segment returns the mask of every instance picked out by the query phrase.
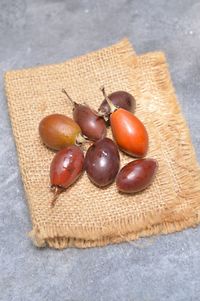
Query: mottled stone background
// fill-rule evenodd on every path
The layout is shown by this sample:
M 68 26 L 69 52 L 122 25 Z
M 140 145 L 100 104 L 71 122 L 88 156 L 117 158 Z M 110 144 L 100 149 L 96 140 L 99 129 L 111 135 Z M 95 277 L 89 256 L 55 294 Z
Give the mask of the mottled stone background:
M 96 249 L 77 250 L 73 249 L 58 251 L 47 249 L 42 250 L 36 249 L 26 235 L 31 226 L 16 157 L 16 152 L 9 120 L 3 86 L 3 74 L 5 70 L 59 62 L 113 43 L 126 36 L 132 41 L 138 53 L 156 50 L 164 50 L 167 56 L 173 81 L 192 135 L 198 157 L 200 161 L 200 105 L 199 101 L 200 87 L 200 0 L 112 0 L 108 1 L 76 0 L 0 0 L 0 88 L 0 203 L 0 300 L 5 301 L 101 301 L 161 301 L 165 300 L 180 301 L 200 301 L 200 227 L 175 234 L 140 240 L 132 245 L 127 243 Z

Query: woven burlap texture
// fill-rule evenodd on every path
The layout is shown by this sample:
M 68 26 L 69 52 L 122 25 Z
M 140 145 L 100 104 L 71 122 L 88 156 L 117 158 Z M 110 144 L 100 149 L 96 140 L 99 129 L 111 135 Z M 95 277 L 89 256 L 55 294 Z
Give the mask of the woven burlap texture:
M 167 233 L 180 230 L 198 224 L 200 220 L 199 210 L 200 202 L 200 173 L 186 123 L 181 113 L 171 81 L 164 54 L 160 52 L 150 53 L 140 56 L 136 56 L 129 40 L 125 39 L 112 46 L 60 64 L 7 72 L 5 76 L 5 84 L 9 110 L 14 135 L 16 143 L 20 168 L 29 207 L 33 228 L 29 235 L 37 246 L 43 246 L 47 245 L 59 249 L 72 246 L 81 248 L 99 246 L 117 242 L 133 240 L 140 237 L 160 233 Z M 54 113 L 60 113 L 72 116 L 72 107 L 61 90 L 65 88 L 74 100 L 81 103 L 85 102 L 97 109 L 102 100 L 102 95 L 98 87 L 104 84 L 108 93 L 118 90 L 125 90 L 135 95 L 137 102 L 136 114 L 144 123 L 149 132 L 150 142 L 148 156 L 158 159 L 159 169 L 155 181 L 150 187 L 141 193 L 133 195 L 126 195 L 118 193 L 115 183 L 106 189 L 99 189 L 91 183 L 85 174 L 71 187 L 60 196 L 53 210 L 50 205 L 52 194 L 49 189 L 49 167 L 54 153 L 43 145 L 38 134 L 38 125 L 41 119 L 47 115 Z M 120 152 L 122 166 L 133 159 Z

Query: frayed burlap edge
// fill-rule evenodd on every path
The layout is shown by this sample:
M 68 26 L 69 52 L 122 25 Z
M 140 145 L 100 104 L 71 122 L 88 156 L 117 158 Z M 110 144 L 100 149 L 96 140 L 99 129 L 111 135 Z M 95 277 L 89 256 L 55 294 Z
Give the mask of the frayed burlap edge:
M 34 244 L 38 247 L 44 247 L 47 245 L 52 248 L 59 249 L 63 249 L 67 247 L 87 248 L 94 247 L 101 247 L 113 243 L 129 242 L 143 237 L 160 234 L 167 234 L 180 231 L 185 229 L 189 227 L 194 227 L 200 223 L 200 215 L 196 213 L 196 215 L 190 218 L 174 222 L 166 222 L 149 227 L 139 232 L 133 232 L 122 234 L 117 235 L 119 236 L 109 237 L 103 237 L 97 240 L 87 240 L 70 237 L 56 237 L 44 239 L 41 235 L 41 233 L 37 231 L 37 229 L 32 230 L 29 234 Z

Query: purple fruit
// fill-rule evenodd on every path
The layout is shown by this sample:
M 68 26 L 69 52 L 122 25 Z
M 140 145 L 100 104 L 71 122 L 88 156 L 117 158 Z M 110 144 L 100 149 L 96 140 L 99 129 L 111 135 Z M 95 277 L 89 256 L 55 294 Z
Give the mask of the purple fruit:
M 70 101 L 72 102 L 73 106 L 73 117 L 74 121 L 78 124 L 81 129 L 83 135 L 87 137 L 89 140 L 96 141 L 105 137 L 107 132 L 106 127 L 105 120 L 101 117 L 98 114 L 98 113 L 86 105 L 79 104 L 73 101 L 65 90 L 63 90 L 63 93 L 65 93 Z
M 97 186 L 102 187 L 109 185 L 113 182 L 118 172 L 120 165 L 120 159 L 118 150 L 117 146 L 111 139 L 107 138 L 103 138 L 95 143 L 91 146 L 89 148 L 86 154 L 85 159 L 85 169 L 90 180 Z
M 108 97 L 116 107 L 122 108 L 128 111 L 134 112 L 136 106 L 136 102 L 134 97 L 129 93 L 124 91 L 118 91 L 111 93 Z M 106 116 L 109 116 L 111 111 L 110 112 L 110 107 L 106 99 L 104 99 L 98 110 L 100 112 Z
M 140 159 L 131 162 L 124 166 L 120 171 L 117 176 L 116 180 L 116 184 L 119 191 L 127 193 L 133 193 L 138 192 L 148 187 L 152 182 L 155 176 L 158 166 L 158 164 L 156 160 L 152 159 Z

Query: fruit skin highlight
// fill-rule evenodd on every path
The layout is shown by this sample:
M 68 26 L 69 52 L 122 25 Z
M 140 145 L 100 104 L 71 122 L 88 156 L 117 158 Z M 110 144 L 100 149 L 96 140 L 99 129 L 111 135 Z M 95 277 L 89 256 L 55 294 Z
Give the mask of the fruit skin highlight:
M 105 137 L 107 132 L 105 121 L 101 116 L 99 116 L 97 112 L 89 107 L 88 105 L 84 104 L 80 104 L 72 100 L 71 98 L 66 91 L 66 90 L 63 89 L 62 91 L 67 97 L 69 99 L 73 106 L 73 118 L 76 123 L 80 126 L 82 133 L 85 137 L 92 141 L 96 141 Z
M 146 155 L 148 148 L 148 135 L 145 127 L 141 121 L 135 116 L 131 113 L 123 109 L 118 109 L 110 115 L 110 122 L 113 135 L 116 142 L 119 146 L 121 150 L 132 156 L 137 157 L 143 157 Z
M 54 206 L 56 200 L 59 194 L 63 192 L 65 190 L 77 180 L 80 176 L 83 170 L 84 164 L 84 156 L 83 152 L 79 147 L 75 145 L 71 145 L 63 149 L 56 153 L 51 163 L 50 170 L 50 175 L 51 189 L 54 193 L 54 197 L 52 201 L 52 206 Z
M 143 123 L 134 115 L 130 112 L 124 109 L 115 107 L 110 100 L 106 94 L 104 87 L 101 87 L 101 90 L 109 105 L 111 110 L 110 121 L 113 136 L 120 149 L 132 156 L 141 158 L 145 156 L 147 152 L 149 140 L 147 131 Z
M 89 148 L 86 154 L 85 159 L 85 169 L 89 178 L 96 186 L 103 187 L 111 184 L 114 180 L 118 172 L 120 165 L 120 161 L 119 152 L 117 146 L 111 139 L 107 138 L 103 138 L 95 143 L 91 146 Z
M 48 147 L 53 150 L 59 150 L 67 146 L 72 145 L 78 142 L 79 136 L 81 136 L 81 130 L 79 126 L 73 119 L 61 114 L 51 114 L 53 115 L 49 115 L 42 119 L 39 125 L 39 133 L 42 140 L 44 144 Z
M 154 159 L 139 159 L 129 163 L 122 168 L 118 174 L 116 178 L 116 184 L 119 191 L 126 193 L 135 193 L 143 190 L 149 186 L 152 182 L 154 178 L 158 168 L 158 162 Z
M 135 98 L 129 93 L 125 91 L 117 91 L 108 95 L 108 97 L 114 105 L 115 106 L 118 108 L 122 108 L 133 113 L 135 111 L 136 103 Z M 100 112 L 106 116 L 109 116 L 111 112 L 110 107 L 106 99 L 106 97 L 101 104 L 98 110 Z

